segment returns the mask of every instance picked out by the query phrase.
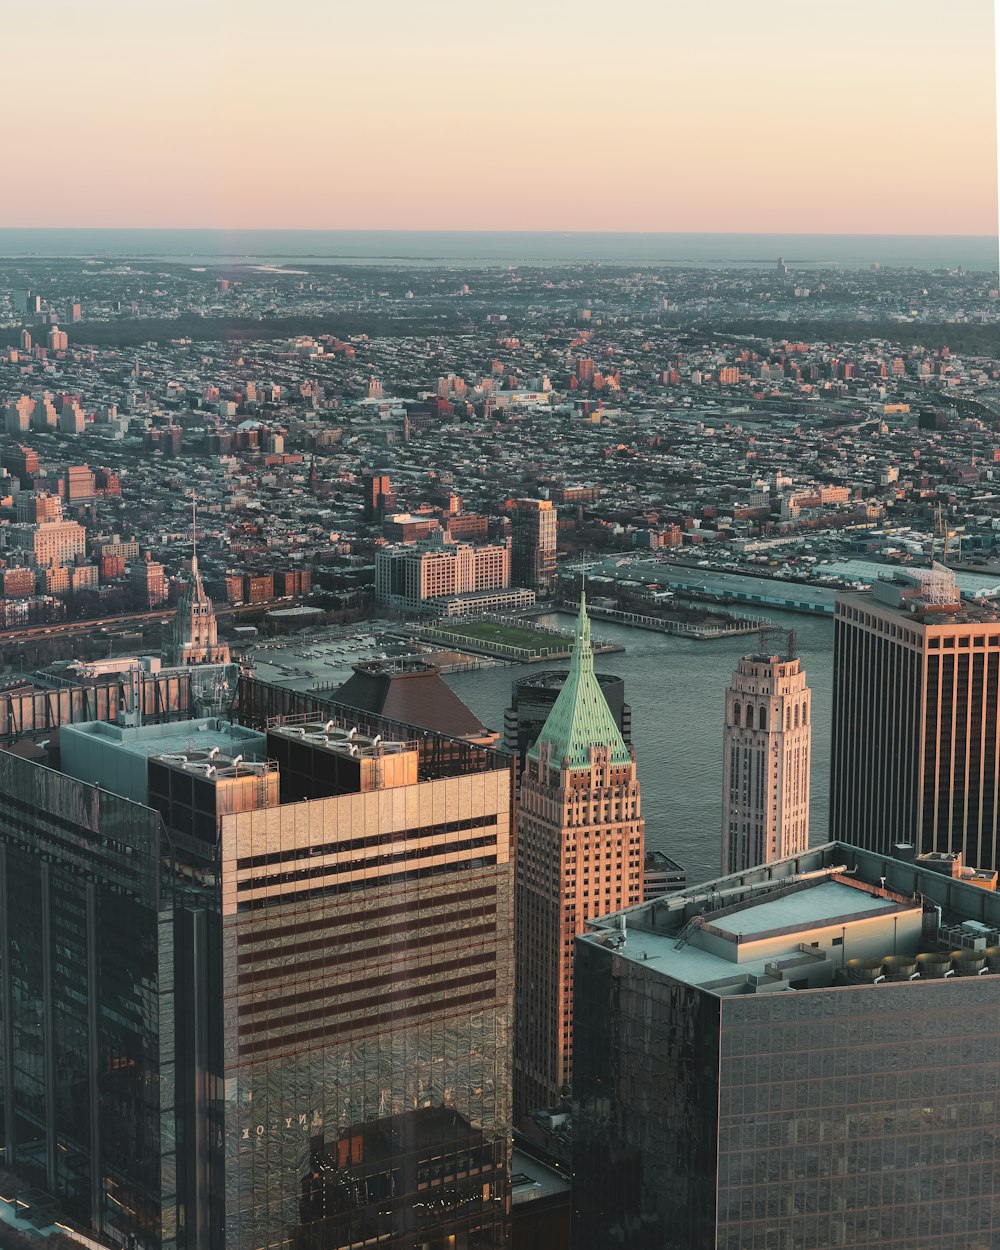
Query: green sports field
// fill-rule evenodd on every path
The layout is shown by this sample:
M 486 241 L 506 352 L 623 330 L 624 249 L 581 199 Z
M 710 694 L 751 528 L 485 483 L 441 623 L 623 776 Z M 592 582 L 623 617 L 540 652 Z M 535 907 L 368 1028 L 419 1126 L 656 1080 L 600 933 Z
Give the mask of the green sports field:
M 491 621 L 447 622 L 441 621 L 438 627 L 449 634 L 466 638 L 471 642 L 478 642 L 498 644 L 533 650 L 543 647 L 550 647 L 554 649 L 568 649 L 569 643 L 559 637 L 526 627 L 510 626 Z

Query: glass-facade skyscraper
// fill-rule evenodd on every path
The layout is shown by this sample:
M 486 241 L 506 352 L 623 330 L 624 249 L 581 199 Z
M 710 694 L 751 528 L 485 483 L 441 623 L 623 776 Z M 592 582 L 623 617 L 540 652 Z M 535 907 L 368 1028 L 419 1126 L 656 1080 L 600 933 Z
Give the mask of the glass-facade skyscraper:
M 517 499 L 511 512 L 512 534 L 512 551 L 511 580 L 514 585 L 527 587 L 545 592 L 550 589 L 555 579 L 558 520 L 556 511 L 551 501 L 546 499 Z
M 15 1174 L 62 1218 L 112 1246 L 330 1250 L 370 1243 L 399 1250 L 501 1250 L 508 1227 L 512 1002 L 511 768 L 481 747 L 380 722 L 328 703 L 316 715 L 282 716 L 254 731 L 211 719 L 145 727 L 90 725 L 64 728 L 61 772 L 3 753 L 0 764 L 0 1167 Z M 145 791 L 142 802 L 94 784 L 95 770 L 122 792 Z
M 601 919 L 577 944 L 574 1070 L 574 1247 L 614 1246 L 629 1250 L 873 1250 L 987 1250 L 1000 1242 L 1000 903 L 995 893 L 921 867 L 835 843 Z

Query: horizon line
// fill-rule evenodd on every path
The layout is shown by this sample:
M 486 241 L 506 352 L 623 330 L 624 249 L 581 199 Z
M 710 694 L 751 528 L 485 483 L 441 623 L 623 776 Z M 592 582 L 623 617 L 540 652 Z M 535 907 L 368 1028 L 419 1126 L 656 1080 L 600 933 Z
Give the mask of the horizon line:
M 595 229 L 452 227 L 277 226 L 273 225 L 237 226 L 215 225 L 180 226 L 172 225 L 0 225 L 0 231 L 48 232 L 53 231 L 151 231 L 243 233 L 269 231 L 288 233 L 400 234 L 454 235 L 459 234 L 482 235 L 490 234 L 571 236 L 575 235 L 620 236 L 677 236 L 722 237 L 733 235 L 762 238 L 780 237 L 787 238 L 829 237 L 840 238 L 932 239 L 999 239 L 1000 232 L 921 233 L 909 231 L 898 233 L 878 231 L 780 230 L 759 231 L 751 230 L 714 230 L 710 231 L 682 230 Z

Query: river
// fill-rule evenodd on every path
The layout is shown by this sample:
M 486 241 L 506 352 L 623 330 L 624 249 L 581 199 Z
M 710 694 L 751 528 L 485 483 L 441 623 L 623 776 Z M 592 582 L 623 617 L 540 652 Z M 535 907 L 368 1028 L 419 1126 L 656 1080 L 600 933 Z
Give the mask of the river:
M 687 870 L 690 883 L 719 875 L 722 799 L 722 744 L 725 692 L 738 659 L 755 648 L 754 635 L 713 641 L 696 641 L 594 620 L 593 634 L 623 644 L 627 651 L 597 656 L 596 667 L 625 678 L 625 697 L 632 709 L 632 732 L 637 761 L 648 847 L 665 852 Z M 797 648 L 813 695 L 810 842 L 815 845 L 827 840 L 828 818 L 833 623 L 829 617 L 768 612 L 774 623 L 797 630 Z M 509 706 L 512 682 L 540 666 L 522 665 L 447 675 L 448 683 L 485 724 L 502 731 L 504 709 Z M 571 616 L 540 617 L 541 624 L 572 625 Z

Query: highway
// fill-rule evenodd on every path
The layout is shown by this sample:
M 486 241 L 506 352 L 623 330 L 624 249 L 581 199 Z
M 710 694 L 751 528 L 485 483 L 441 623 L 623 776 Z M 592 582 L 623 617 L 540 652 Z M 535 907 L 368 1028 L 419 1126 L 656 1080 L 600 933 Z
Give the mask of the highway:
M 162 621 L 166 623 L 173 619 L 175 609 L 172 605 L 159 610 L 43 625 L 35 625 L 5 630 L 0 630 L 0 645 L 8 645 L 40 640 L 89 634 Z M 272 608 L 294 606 L 303 600 L 287 597 L 258 603 L 221 606 L 216 611 L 216 617 L 220 619 L 228 617 L 263 613 Z

